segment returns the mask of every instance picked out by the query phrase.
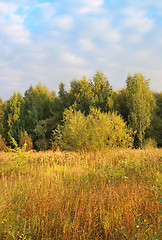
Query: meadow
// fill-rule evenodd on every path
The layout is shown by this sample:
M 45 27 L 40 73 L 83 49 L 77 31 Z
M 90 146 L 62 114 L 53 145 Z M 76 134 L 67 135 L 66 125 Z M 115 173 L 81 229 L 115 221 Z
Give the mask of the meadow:
M 66 240 L 94 240 L 92 239 L 120 240 L 125 239 L 130 240 L 161 239 L 161 205 L 162 201 L 161 194 L 161 185 L 162 181 L 161 174 L 162 149 L 153 149 L 137 150 L 133 149 L 117 150 L 113 149 L 106 152 L 85 153 L 73 152 L 55 152 L 51 151 L 39 152 L 0 152 L 0 239 L 47 240 L 53 239 Z

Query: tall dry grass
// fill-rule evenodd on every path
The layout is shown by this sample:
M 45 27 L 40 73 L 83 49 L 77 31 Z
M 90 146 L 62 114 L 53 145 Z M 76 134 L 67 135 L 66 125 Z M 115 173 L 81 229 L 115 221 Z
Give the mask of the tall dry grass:
M 0 153 L 0 239 L 28 239 L 33 240 L 38 239 L 76 239 L 109 239 L 113 240 L 124 239 L 160 239 L 161 235 L 160 226 L 161 221 L 160 216 L 160 205 L 161 171 L 160 166 L 162 158 L 162 149 L 146 150 L 130 150 L 114 150 L 104 153 L 79 153 L 57 152 L 55 153 L 51 151 L 35 153 L 31 152 L 27 153 Z

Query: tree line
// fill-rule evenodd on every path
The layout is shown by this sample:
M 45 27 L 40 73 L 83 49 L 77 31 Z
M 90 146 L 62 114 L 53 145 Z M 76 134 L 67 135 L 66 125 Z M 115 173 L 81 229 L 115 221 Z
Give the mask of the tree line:
M 37 150 L 44 150 L 58 147 L 62 149 L 73 150 L 89 150 L 104 149 L 108 147 L 130 147 L 141 148 L 147 144 L 157 145 L 158 147 L 162 147 L 162 92 L 159 93 L 150 91 L 150 82 L 142 74 L 138 73 L 131 75 L 129 74 L 126 81 L 126 86 L 122 89 L 117 91 L 113 89 L 104 73 L 97 71 L 92 78 L 87 80 L 85 76 L 80 80 L 71 80 L 70 89 L 66 92 L 64 83 L 60 82 L 58 94 L 54 91 L 50 91 L 46 86 L 39 83 L 36 87 L 31 86 L 25 92 L 23 96 L 19 92 L 12 95 L 8 101 L 3 101 L 0 98 L 0 151 L 9 148 L 21 147 L 25 146 L 29 151 L 32 147 Z

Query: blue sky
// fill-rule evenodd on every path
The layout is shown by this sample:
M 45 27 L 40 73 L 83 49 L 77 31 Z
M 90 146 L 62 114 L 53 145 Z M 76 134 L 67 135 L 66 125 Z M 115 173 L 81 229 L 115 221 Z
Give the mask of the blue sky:
M 157 91 L 162 91 L 162 0 L 148 0 L 144 1 L 138 0 L 53 0 L 46 1 L 34 0 L 0 0 L 0 97 L 5 100 L 9 99 L 14 92 L 20 90 L 22 93 L 29 88 L 31 84 L 34 86 L 40 82 L 44 84 L 51 90 L 58 91 L 59 82 L 64 82 L 67 89 L 70 87 L 70 83 L 73 78 L 80 79 L 85 75 L 90 80 L 97 70 L 103 71 L 107 76 L 112 87 L 117 90 L 124 87 L 128 73 L 141 72 L 146 78 L 151 80 L 151 89 Z

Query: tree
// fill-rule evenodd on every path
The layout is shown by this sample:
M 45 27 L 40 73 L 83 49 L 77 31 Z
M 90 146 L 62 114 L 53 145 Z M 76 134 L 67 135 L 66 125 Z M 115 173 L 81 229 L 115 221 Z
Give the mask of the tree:
M 155 100 L 153 95 L 151 91 L 150 92 L 149 81 L 150 80 L 146 80 L 144 76 L 142 74 L 136 73 L 134 76 L 128 75 L 126 83 L 127 85 L 126 92 L 127 96 L 127 100 L 129 111 L 129 116 L 128 120 L 130 125 L 136 133 L 137 139 L 139 140 L 139 144 L 142 149 L 143 143 L 143 141 L 146 129 L 150 126 L 152 112 L 155 106 Z
M 128 104 L 127 101 L 127 92 L 126 88 L 124 88 L 118 91 L 114 91 L 113 96 L 114 106 L 114 110 L 118 112 L 123 118 L 125 122 L 128 122 L 129 110 Z
M 162 92 L 159 93 L 155 92 L 154 94 L 153 92 L 156 102 L 156 106 L 153 112 L 152 116 L 152 120 L 149 128 L 146 132 L 147 139 L 148 138 L 150 138 L 155 139 L 158 147 L 162 147 L 162 116 Z
M 112 87 L 111 87 L 107 77 L 105 76 L 103 72 L 101 72 L 97 71 L 95 75 L 93 77 L 93 81 L 91 82 L 93 87 L 94 96 L 95 100 L 95 107 L 100 108 L 102 112 L 108 112 L 112 110 L 113 108 L 113 94 Z
M 86 116 L 81 111 L 77 111 L 71 108 L 64 111 L 63 126 L 59 126 L 54 133 L 55 141 L 55 147 L 58 146 L 62 149 L 73 151 L 81 150 L 82 151 L 91 151 L 104 150 L 108 148 L 115 148 L 120 147 L 120 148 L 132 146 L 132 142 L 131 131 L 129 130 L 121 117 L 115 113 L 104 113 L 97 109 L 93 108 L 90 109 L 90 113 Z
M 90 110 L 90 106 L 94 106 L 95 101 L 94 96 L 93 87 L 90 81 L 87 80 L 85 76 L 80 80 L 73 80 L 71 83 L 70 95 L 69 96 L 71 104 L 72 105 L 75 103 L 76 110 L 80 110 L 80 111 L 85 113 L 87 116 Z
M 92 80 L 87 80 L 85 76 L 80 80 L 74 80 L 71 82 L 70 97 L 71 101 L 71 105 L 75 103 L 76 103 L 76 110 L 82 110 L 80 111 L 85 113 L 85 115 L 89 115 L 90 107 L 94 106 L 92 107 L 100 108 L 102 112 L 107 112 L 112 110 L 113 108 L 113 97 L 112 99 L 113 92 L 108 80 L 104 73 L 97 71 L 95 75 L 93 76 Z
M 21 131 L 23 131 L 23 126 L 21 117 L 22 117 L 21 113 L 21 109 L 23 102 L 23 98 L 20 92 L 16 93 L 16 91 L 14 94 L 7 102 L 5 106 L 4 112 L 3 123 L 4 130 L 3 134 L 7 143 L 7 144 L 12 145 L 14 146 L 13 142 L 15 142 L 15 140 L 18 144 L 20 137 Z
M 33 87 L 32 86 L 25 92 L 24 99 L 24 128 L 31 137 L 34 144 L 38 139 L 41 134 L 39 134 L 39 130 L 42 130 L 40 126 L 42 125 L 42 120 L 46 121 L 48 119 L 52 116 L 51 107 L 54 98 L 54 94 L 50 92 L 48 88 L 40 83 L 37 86 Z M 45 128 L 43 130 L 46 136 L 47 134 L 48 136 L 48 130 L 49 129 Z M 44 125 L 45 127 L 48 125 Z
M 6 143 L 5 142 L 1 135 L 0 136 L 0 151 L 6 151 L 7 149 Z
M 20 147 L 26 151 L 29 151 L 33 149 L 33 145 L 31 137 L 29 136 L 28 135 L 26 131 L 25 131 L 21 133 L 20 140 Z
M 2 134 L 3 130 L 3 120 L 4 110 L 3 107 L 4 109 L 4 104 L 1 98 L 0 99 L 0 136 Z

